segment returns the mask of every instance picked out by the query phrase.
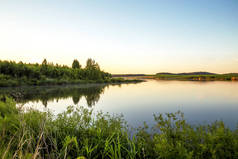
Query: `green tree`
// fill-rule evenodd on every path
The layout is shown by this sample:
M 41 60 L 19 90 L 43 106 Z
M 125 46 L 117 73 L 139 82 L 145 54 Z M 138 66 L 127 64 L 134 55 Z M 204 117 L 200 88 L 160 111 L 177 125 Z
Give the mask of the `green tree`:
M 94 62 L 96 61 L 94 60 L 90 58 L 89 58 L 86 63 L 86 69 L 95 69 L 100 70 L 100 68 L 98 64 L 99 63 Z
M 76 59 L 75 58 L 72 64 L 72 68 L 75 69 L 80 69 L 81 67 L 81 66 L 78 60 Z
M 47 64 L 47 60 L 45 58 L 42 63 L 42 66 L 46 66 Z

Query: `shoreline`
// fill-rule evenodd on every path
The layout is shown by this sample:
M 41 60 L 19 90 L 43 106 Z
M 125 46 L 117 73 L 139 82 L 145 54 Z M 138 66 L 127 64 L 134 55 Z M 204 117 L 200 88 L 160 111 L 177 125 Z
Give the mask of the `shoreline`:
M 224 75 L 145 75 L 143 76 L 122 76 L 120 77 L 126 79 L 131 80 L 143 80 L 147 79 L 162 80 L 166 80 L 171 81 L 169 80 L 186 81 L 238 81 L 238 76 Z M 119 77 L 121 76 L 117 76 Z
M 132 159 L 137 158 L 161 158 L 162 155 L 166 158 L 232 158 L 237 155 L 237 128 L 233 130 L 228 127 L 221 119 L 207 124 L 189 124 L 184 117 L 184 113 L 179 111 L 172 113 L 165 113 L 167 114 L 157 113 L 154 116 L 154 124 L 150 128 L 146 123 L 138 127 L 134 127 L 128 124 L 123 115 L 116 114 L 112 115 L 102 112 L 96 112 L 94 117 L 93 110 L 79 106 L 78 107 L 68 106 L 65 111 L 56 116 L 49 111 L 43 112 L 33 109 L 29 109 L 25 111 L 16 105 L 15 101 L 8 97 L 0 97 L 0 103 L 4 118 L 1 115 L 2 123 L 0 133 L 0 139 L 2 144 L 0 146 L 0 154 L 7 154 L 7 158 L 14 158 L 15 154 L 26 158 L 31 158 L 35 153 L 44 158 L 56 158 L 59 156 L 67 156 L 69 158 L 111 158 L 115 153 L 122 158 L 131 157 Z M 90 152 L 87 151 L 89 146 Z
M 137 79 L 129 79 L 115 78 L 111 78 L 113 79 L 101 80 L 53 80 L 46 80 L 42 81 L 36 80 L 31 80 L 22 82 L 20 79 L 14 80 L 1 80 L 0 83 L 0 88 L 18 87 L 41 86 L 66 86 L 70 85 L 70 86 L 74 85 L 78 85 L 97 84 L 125 84 L 136 83 L 145 82 L 145 80 Z

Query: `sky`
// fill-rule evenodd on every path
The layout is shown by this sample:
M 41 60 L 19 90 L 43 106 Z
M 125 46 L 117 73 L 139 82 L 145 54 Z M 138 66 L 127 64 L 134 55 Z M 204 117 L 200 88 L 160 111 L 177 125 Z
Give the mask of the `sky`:
M 181 72 L 204 71 L 219 73 L 238 72 L 238 0 L 33 0 L 0 0 L 0 60 L 9 60 L 22 61 L 28 63 L 41 63 L 44 58 L 52 62 L 71 66 L 73 60 L 77 58 L 84 67 L 87 59 L 92 58 L 99 63 L 102 69 L 108 72 L 116 74 L 121 73 L 142 73 L 151 74 L 159 72 Z

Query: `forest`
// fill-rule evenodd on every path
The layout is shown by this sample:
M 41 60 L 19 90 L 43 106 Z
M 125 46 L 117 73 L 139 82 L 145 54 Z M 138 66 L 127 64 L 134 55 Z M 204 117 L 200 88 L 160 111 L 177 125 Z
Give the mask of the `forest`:
M 77 59 L 74 60 L 71 67 L 65 65 L 53 64 L 52 62 L 48 62 L 45 58 L 41 64 L 35 63 L 35 64 L 19 62 L 11 61 L 0 61 L 0 87 L 12 86 L 33 85 L 59 85 L 66 84 L 89 83 L 105 83 L 128 82 L 132 82 L 121 78 L 111 78 L 111 74 L 100 69 L 99 64 L 90 58 L 86 61 L 86 66 L 83 68 Z

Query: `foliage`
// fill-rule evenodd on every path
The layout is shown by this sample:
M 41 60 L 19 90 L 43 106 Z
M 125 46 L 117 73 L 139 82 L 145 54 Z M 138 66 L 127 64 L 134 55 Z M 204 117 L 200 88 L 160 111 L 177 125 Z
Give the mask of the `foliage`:
M 100 71 L 100 68 L 98 64 L 99 63 L 94 62 L 96 61 L 94 60 L 90 58 L 89 58 L 86 63 L 86 69 L 90 69 L 88 70 L 92 69 L 90 70 L 99 69 Z
M 14 102 L 10 99 L 5 97 L 1 97 L 0 108 L 0 156 L 3 158 L 119 158 L 126 158 L 130 159 L 137 158 L 209 158 L 238 158 L 238 130 L 231 130 L 225 126 L 223 122 L 215 122 L 209 125 L 203 125 L 191 126 L 185 121 L 182 113 L 180 112 L 165 114 L 154 115 L 156 123 L 151 130 L 146 124 L 140 128 L 132 129 L 127 125 L 122 116 L 112 116 L 101 112 L 95 113 L 91 110 L 81 107 L 77 107 L 69 106 L 65 112 L 54 116 L 49 112 L 41 112 L 33 109 L 25 110 L 16 107 Z
M 17 63 L 13 61 L 0 61 L 0 87 L 10 87 L 26 85 L 57 85 L 74 84 L 97 83 L 131 83 L 142 82 L 142 80 L 126 80 L 122 78 L 111 78 L 111 74 L 101 70 L 99 65 L 92 59 L 88 59 L 85 68 L 81 68 L 81 66 L 76 58 L 72 64 L 72 68 L 63 65 L 63 66 L 57 64 L 49 63 L 45 58 L 41 64 L 27 64 L 21 62 Z
M 30 85 L 46 85 L 72 83 L 80 83 L 83 81 L 87 81 L 87 82 L 99 80 L 103 81 L 107 81 L 112 76 L 108 73 L 100 70 L 99 66 L 93 59 L 88 59 L 86 68 L 82 68 L 78 61 L 79 60 L 74 60 L 71 68 L 67 66 L 62 66 L 57 64 L 49 63 L 45 58 L 41 64 L 27 64 L 21 62 L 17 63 L 13 61 L 0 61 L 0 86 L 7 86 Z
M 72 64 L 72 68 L 75 69 L 80 69 L 81 67 L 81 66 L 78 60 L 76 59 L 75 59 Z

